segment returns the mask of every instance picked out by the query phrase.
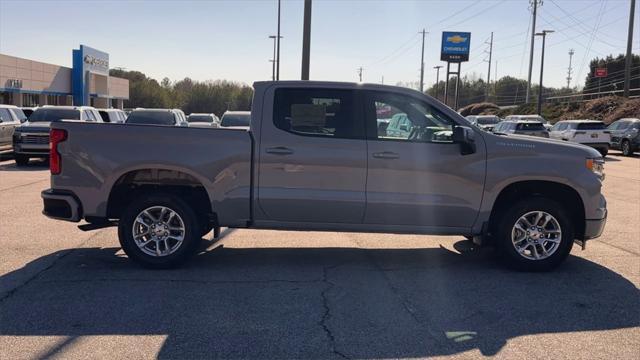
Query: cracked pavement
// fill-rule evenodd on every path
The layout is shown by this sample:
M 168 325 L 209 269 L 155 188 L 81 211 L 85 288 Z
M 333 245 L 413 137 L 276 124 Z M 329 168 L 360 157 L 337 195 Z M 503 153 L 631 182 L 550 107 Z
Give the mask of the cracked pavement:
M 79 358 L 208 358 L 367 359 L 445 357 L 450 358 L 598 358 L 635 359 L 640 351 L 640 237 L 636 229 L 640 216 L 640 158 L 622 158 L 614 152 L 606 165 L 605 193 L 609 203 L 609 220 L 603 237 L 588 244 L 586 252 L 575 247 L 566 264 L 551 274 L 531 274 L 508 271 L 494 261 L 491 249 L 478 249 L 458 237 L 319 232 L 282 232 L 259 230 L 227 230 L 219 242 L 206 241 L 201 252 L 187 267 L 166 271 L 144 270 L 130 263 L 119 248 L 114 227 L 85 233 L 74 224 L 50 220 L 41 215 L 40 191 L 48 186 L 48 171 L 40 163 L 19 171 L 10 160 L 0 162 L 0 315 L 0 359 Z

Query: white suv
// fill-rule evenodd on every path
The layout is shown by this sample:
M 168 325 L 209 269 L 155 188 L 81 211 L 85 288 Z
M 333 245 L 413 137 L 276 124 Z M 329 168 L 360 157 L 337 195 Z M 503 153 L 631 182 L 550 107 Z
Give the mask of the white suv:
M 611 139 L 610 134 L 605 125 L 602 121 L 592 120 L 567 120 L 557 122 L 551 129 L 550 134 L 550 138 L 583 144 L 594 148 L 600 152 L 603 157 L 608 154 L 609 146 Z

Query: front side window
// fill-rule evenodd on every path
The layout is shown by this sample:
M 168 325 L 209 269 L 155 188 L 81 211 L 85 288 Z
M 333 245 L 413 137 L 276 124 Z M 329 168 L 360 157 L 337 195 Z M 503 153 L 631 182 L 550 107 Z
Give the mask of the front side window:
M 388 140 L 421 142 L 452 143 L 452 129 L 455 124 L 452 120 L 438 110 L 420 100 L 405 95 L 377 92 L 368 92 L 367 103 L 369 118 L 376 117 L 367 121 L 371 136 L 378 140 Z M 383 114 L 380 109 L 391 109 Z M 388 125 L 384 129 L 384 125 L 388 120 Z M 391 114 L 391 119 L 385 118 Z
M 24 113 L 22 109 L 16 108 L 11 109 L 11 110 L 19 121 L 22 122 L 26 121 L 27 120 L 27 116 Z
M 86 121 L 96 121 L 96 120 L 92 112 L 87 110 L 84 110 L 84 116 Z
M 274 123 L 277 128 L 291 133 L 303 136 L 316 136 L 355 139 L 364 138 L 364 129 L 355 115 L 354 108 L 354 92 L 349 90 L 303 89 L 278 89 L 275 94 L 274 111 Z M 223 116 L 223 125 L 226 120 Z

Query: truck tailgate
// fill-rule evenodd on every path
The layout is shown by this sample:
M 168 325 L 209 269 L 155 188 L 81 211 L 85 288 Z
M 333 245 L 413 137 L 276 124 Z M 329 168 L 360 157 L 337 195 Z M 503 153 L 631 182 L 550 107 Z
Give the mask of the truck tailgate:
M 58 146 L 62 159 L 62 172 L 50 178 L 53 190 L 72 191 L 81 202 L 83 216 L 106 217 L 107 204 L 112 187 L 122 176 L 132 171 L 147 169 L 174 170 L 184 173 L 198 180 L 206 189 L 213 211 L 224 217 L 219 219 L 225 226 L 244 225 L 250 220 L 251 170 L 252 138 L 248 131 L 208 128 L 199 128 L 78 122 L 62 122 L 52 123 L 51 128 L 67 130 L 67 139 Z

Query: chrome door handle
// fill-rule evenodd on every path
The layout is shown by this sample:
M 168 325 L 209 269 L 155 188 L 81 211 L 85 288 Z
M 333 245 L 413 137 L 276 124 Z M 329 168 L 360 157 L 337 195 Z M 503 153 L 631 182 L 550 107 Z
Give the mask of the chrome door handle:
M 268 148 L 264 151 L 267 153 L 277 155 L 289 155 L 294 153 L 295 152 L 291 149 L 286 147 L 278 146 L 279 147 Z
M 371 155 L 375 158 L 382 159 L 398 159 L 399 157 L 399 155 L 397 153 L 386 151 L 382 152 L 378 152 Z

